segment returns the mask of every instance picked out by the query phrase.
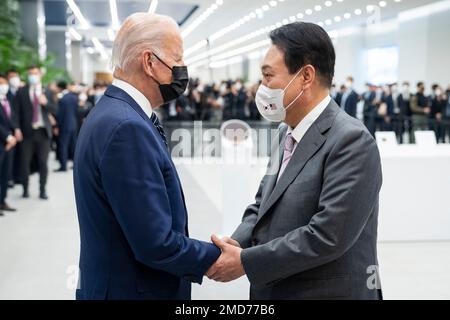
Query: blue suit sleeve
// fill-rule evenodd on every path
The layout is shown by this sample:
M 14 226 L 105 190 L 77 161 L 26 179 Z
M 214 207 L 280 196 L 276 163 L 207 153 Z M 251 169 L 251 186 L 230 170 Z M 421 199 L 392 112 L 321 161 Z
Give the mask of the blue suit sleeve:
M 127 120 L 118 126 L 112 136 L 103 156 L 100 166 L 101 180 L 112 209 L 137 260 L 150 267 L 168 272 L 192 282 L 201 283 L 204 275 L 211 265 L 216 261 L 220 254 L 220 250 L 213 244 L 189 238 L 183 234 L 172 229 L 172 216 L 177 213 L 172 212 L 163 174 L 164 168 L 164 162 L 162 156 L 157 148 L 158 142 L 149 127 L 138 122 Z

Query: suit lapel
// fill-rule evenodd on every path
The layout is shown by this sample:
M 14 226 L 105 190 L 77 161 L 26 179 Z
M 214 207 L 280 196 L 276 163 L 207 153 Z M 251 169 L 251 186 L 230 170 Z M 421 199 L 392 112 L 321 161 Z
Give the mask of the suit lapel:
M 326 136 L 324 134 L 331 126 L 337 114 L 340 110 L 336 103 L 332 100 L 325 110 L 314 124 L 310 128 L 298 145 L 293 156 L 277 184 L 276 182 L 278 175 L 271 176 L 270 183 L 274 184 L 273 190 L 271 192 L 267 192 L 267 200 L 262 201 L 258 218 L 258 222 L 262 219 L 269 210 L 284 193 L 289 186 L 300 173 L 308 162 L 324 144 L 326 140 Z M 270 184 L 268 184 L 268 188 L 271 188 Z M 281 165 L 282 159 L 279 164 Z

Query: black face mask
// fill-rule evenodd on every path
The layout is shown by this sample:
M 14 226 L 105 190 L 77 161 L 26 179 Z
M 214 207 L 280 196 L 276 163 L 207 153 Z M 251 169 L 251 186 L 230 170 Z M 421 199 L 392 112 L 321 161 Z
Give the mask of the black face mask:
M 166 63 L 155 54 L 154 54 L 156 58 L 168 68 L 172 71 L 172 82 L 169 84 L 161 84 L 155 79 L 159 86 L 160 91 L 163 99 L 166 104 L 174 100 L 175 100 L 185 92 L 189 82 L 188 70 L 186 66 L 174 66 L 173 68 L 169 67 Z

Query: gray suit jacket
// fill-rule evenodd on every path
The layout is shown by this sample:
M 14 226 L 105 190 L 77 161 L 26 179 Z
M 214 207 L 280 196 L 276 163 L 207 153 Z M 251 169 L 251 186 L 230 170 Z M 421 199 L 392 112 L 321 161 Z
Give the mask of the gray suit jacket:
M 232 236 L 244 249 L 241 255 L 243 265 L 251 285 L 251 299 L 382 299 L 378 275 L 377 246 L 377 234 L 379 194 L 382 183 L 382 173 L 379 153 L 376 143 L 362 123 L 346 114 L 332 101 L 304 136 L 278 183 L 276 181 L 282 158 L 287 125 L 280 126 L 279 137 L 274 145 L 267 173 L 262 180 L 254 203 L 246 209 L 242 222 Z

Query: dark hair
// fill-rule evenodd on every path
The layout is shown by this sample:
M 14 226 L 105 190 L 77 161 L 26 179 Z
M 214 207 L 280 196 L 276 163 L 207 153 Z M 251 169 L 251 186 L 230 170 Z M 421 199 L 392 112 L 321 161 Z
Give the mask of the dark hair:
M 11 73 L 15 73 L 19 74 L 19 73 L 16 69 L 12 68 L 8 70 L 7 69 L 6 75 L 9 75 Z
M 295 22 L 297 23 L 288 24 L 274 30 L 270 33 L 270 37 L 273 44 L 283 51 L 285 55 L 285 63 L 290 73 L 294 74 L 302 67 L 307 64 L 311 64 L 316 70 L 323 85 L 327 87 L 331 87 L 334 76 L 334 70 L 336 57 L 334 47 L 330 38 L 325 30 L 316 24 L 303 22 Z
M 40 67 L 37 65 L 30 65 L 29 67 L 28 65 L 27 71 L 34 69 L 39 69 L 40 71 Z
M 57 87 L 61 89 L 62 90 L 68 89 L 67 88 L 67 82 L 63 81 L 59 81 L 57 84 Z
M 417 87 L 421 87 L 425 85 L 424 84 L 423 82 L 418 82 L 417 85 Z
M 0 78 L 7 79 L 6 75 L 2 73 L 0 73 Z

